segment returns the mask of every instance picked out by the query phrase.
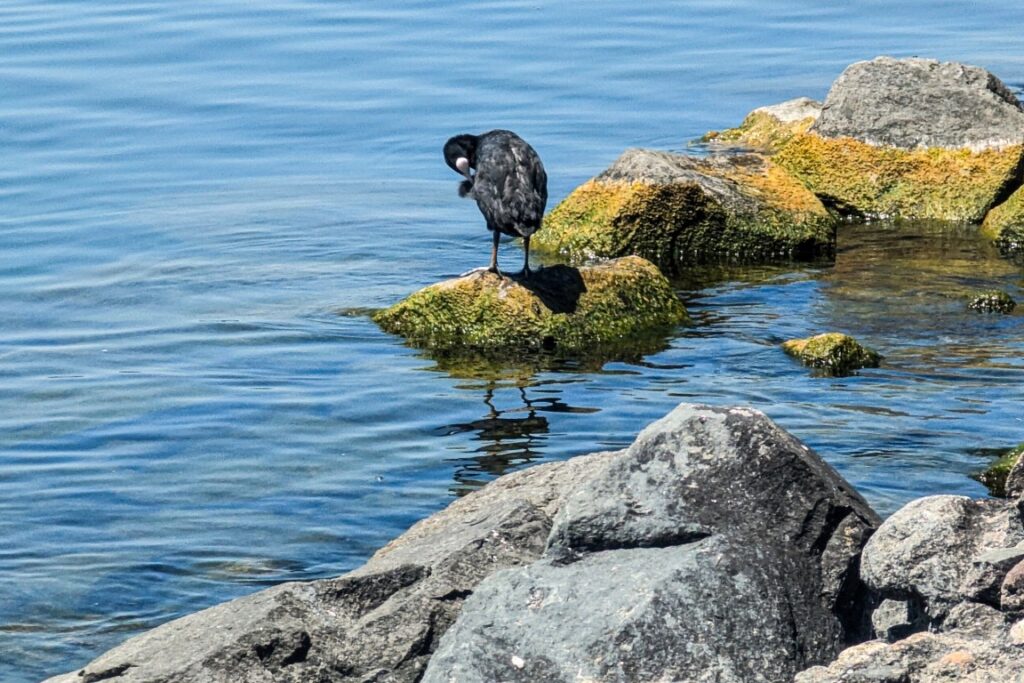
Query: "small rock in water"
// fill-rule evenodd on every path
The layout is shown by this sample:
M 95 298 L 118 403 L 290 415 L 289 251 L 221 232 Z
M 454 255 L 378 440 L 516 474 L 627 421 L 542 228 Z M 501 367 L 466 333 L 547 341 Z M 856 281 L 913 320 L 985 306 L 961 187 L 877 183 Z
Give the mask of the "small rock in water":
M 973 296 L 967 307 L 971 310 L 984 313 L 998 313 L 1009 314 L 1015 309 L 1016 303 L 1012 297 L 1005 292 L 997 290 L 984 291 Z
M 782 344 L 786 353 L 799 359 L 806 365 L 819 369 L 824 374 L 830 376 L 847 376 L 859 368 L 878 367 L 882 357 L 876 352 L 864 346 L 848 335 L 840 333 L 824 333 L 809 338 L 789 340 Z

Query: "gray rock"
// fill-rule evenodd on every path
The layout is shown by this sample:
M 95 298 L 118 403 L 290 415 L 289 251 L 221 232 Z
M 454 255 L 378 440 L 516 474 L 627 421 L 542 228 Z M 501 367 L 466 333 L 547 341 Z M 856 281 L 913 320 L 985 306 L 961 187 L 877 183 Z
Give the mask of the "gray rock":
M 897 600 L 885 599 L 873 612 L 871 618 L 875 637 L 888 642 L 893 642 L 909 635 L 927 628 L 927 620 L 920 607 L 916 602 L 907 600 Z
M 813 667 L 797 675 L 794 683 L 936 683 L 943 681 L 998 683 L 1024 680 L 1024 622 L 1011 626 L 1000 612 L 988 606 L 969 603 L 962 603 L 950 611 L 946 624 L 949 628 L 940 632 L 920 632 L 890 644 L 875 640 L 848 648 L 830 665 Z
M 570 489 L 610 454 L 597 454 L 559 463 L 543 465 L 504 477 L 419 523 L 378 552 L 365 566 L 341 578 L 305 583 L 286 584 L 192 614 L 135 637 L 104 654 L 79 671 L 50 679 L 51 683 L 85 683 L 102 680 L 117 683 L 275 683 L 315 681 L 413 681 L 419 679 L 438 639 L 453 621 L 465 599 L 483 577 L 499 569 L 525 564 L 540 557 L 562 492 Z
M 555 516 L 544 561 L 498 573 L 481 583 L 441 642 L 423 681 L 637 680 L 786 681 L 807 664 L 830 660 L 844 643 L 866 635 L 866 603 L 856 571 L 860 548 L 878 519 L 868 506 L 822 459 L 757 411 L 684 405 L 643 431 L 628 451 L 610 458 L 566 498 Z
M 1017 506 L 1002 500 L 974 500 L 959 496 L 932 496 L 911 502 L 886 520 L 866 545 L 861 560 L 861 575 L 864 581 L 884 598 L 919 601 L 929 618 L 939 624 L 954 606 L 965 601 L 983 602 L 998 607 L 1000 586 L 1018 551 L 1004 552 L 1024 540 L 1024 528 Z
M 850 137 L 874 145 L 884 145 L 907 149 L 933 147 L 983 149 L 998 148 L 1024 143 L 1024 109 L 1010 90 L 993 74 L 979 67 L 927 59 L 879 57 L 873 60 L 854 63 L 848 67 L 833 84 L 824 103 L 822 113 L 811 130 L 826 138 Z
M 1000 588 L 1000 609 L 1007 613 L 1017 615 L 1024 614 L 1024 561 L 1020 561 L 1007 573 Z
M 798 97 L 778 104 L 765 106 L 755 109 L 750 113 L 762 113 L 770 115 L 782 123 L 792 123 L 811 118 L 816 120 L 820 116 L 822 109 L 822 103 L 807 97 Z

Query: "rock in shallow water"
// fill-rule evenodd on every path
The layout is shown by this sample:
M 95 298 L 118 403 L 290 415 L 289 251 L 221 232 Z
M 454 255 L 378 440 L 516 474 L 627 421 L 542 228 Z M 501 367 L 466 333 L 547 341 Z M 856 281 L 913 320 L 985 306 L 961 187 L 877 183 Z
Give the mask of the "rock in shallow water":
M 515 354 L 545 350 L 563 354 L 589 354 L 603 347 L 627 343 L 630 339 L 663 330 L 687 321 L 686 312 L 667 279 L 650 263 L 639 257 L 627 257 L 578 268 L 561 265 L 539 269 L 526 281 L 481 271 L 426 287 L 373 317 L 383 330 L 404 336 L 411 344 L 436 351 L 493 354 Z
M 809 338 L 790 340 L 783 343 L 783 348 L 786 353 L 797 358 L 806 365 L 817 369 L 829 376 L 846 376 L 861 368 L 878 367 L 881 357 L 878 353 L 863 346 L 850 336 L 839 333 L 824 333 Z
M 760 155 L 729 155 L 701 159 L 654 150 L 632 149 L 623 153 L 608 169 L 575 190 L 546 217 L 543 229 L 533 239 L 537 249 L 557 254 L 573 263 L 583 263 L 593 258 L 637 254 L 650 260 L 667 273 L 676 273 L 689 264 L 730 262 L 755 263 L 794 259 L 806 260 L 834 254 L 835 220 L 818 199 L 782 169 Z

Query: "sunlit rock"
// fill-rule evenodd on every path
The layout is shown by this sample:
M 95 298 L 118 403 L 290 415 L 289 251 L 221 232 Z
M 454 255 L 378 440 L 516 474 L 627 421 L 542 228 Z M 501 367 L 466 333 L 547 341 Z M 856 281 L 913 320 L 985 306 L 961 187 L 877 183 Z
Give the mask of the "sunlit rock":
M 599 350 L 602 346 L 623 344 L 633 338 L 686 322 L 687 314 L 668 280 L 650 262 L 638 257 L 626 257 L 580 268 L 561 265 L 536 270 L 527 281 L 482 271 L 429 286 L 374 316 L 374 320 L 385 330 L 405 337 L 412 345 L 437 351 L 512 354 L 545 350 L 563 354 L 584 354 Z
M 973 476 L 988 488 L 992 495 L 1001 497 L 1005 496 L 1016 497 L 1024 494 L 1024 466 L 1020 466 L 1021 456 L 1024 451 L 1024 442 L 1016 447 L 1009 450 L 983 471 Z
M 830 376 L 845 376 L 860 368 L 878 367 L 881 357 L 877 352 L 863 346 L 853 338 L 841 333 L 824 333 L 809 338 L 789 340 L 783 343 L 783 348 L 788 354 L 801 360 L 804 364 L 817 369 Z
M 1005 254 L 1018 257 L 1024 256 L 1024 186 L 1016 190 L 1006 201 L 990 210 L 986 216 L 982 225 L 982 230 L 985 235 L 996 242 Z
M 650 260 L 668 273 L 678 272 L 688 264 L 730 262 L 752 263 L 831 256 L 834 252 L 835 218 L 819 200 L 785 171 L 761 155 L 729 155 L 701 159 L 659 151 L 630 148 L 605 171 L 576 189 L 545 218 L 544 228 L 534 238 L 532 245 L 578 264 L 593 258 L 636 254 Z
M 897 59 L 882 57 L 849 66 L 831 87 L 820 116 L 807 133 L 795 135 L 780 151 L 774 160 L 792 172 L 820 197 L 846 211 L 871 216 L 896 216 L 980 222 L 1010 184 L 1018 182 L 1024 139 L 1024 112 L 1019 101 L 997 77 L 979 67 L 921 59 Z
M 822 103 L 806 97 L 800 97 L 775 105 L 760 107 L 751 112 L 738 127 L 721 131 L 710 131 L 701 140 L 717 147 L 737 146 L 768 152 L 776 151 L 788 142 L 794 135 L 807 132 L 821 114 Z

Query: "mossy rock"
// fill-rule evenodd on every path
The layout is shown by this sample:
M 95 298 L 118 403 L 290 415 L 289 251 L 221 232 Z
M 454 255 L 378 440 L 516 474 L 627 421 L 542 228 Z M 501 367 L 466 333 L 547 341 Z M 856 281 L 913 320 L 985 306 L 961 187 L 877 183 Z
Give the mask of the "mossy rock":
M 717 146 L 732 147 L 742 147 L 770 153 L 776 151 L 786 144 L 794 135 L 807 132 L 817 119 L 821 111 L 821 103 L 806 97 L 802 97 L 778 104 L 759 108 L 748 114 L 738 127 L 719 131 L 709 131 L 700 141 Z
M 1008 495 L 1007 486 L 1008 479 L 1024 452 L 1024 442 L 1016 447 L 1009 450 L 994 463 L 983 471 L 972 476 L 987 487 L 993 496 L 1004 497 Z
M 789 174 L 763 156 L 754 154 L 719 156 L 701 159 L 659 151 L 632 149 L 627 151 L 608 169 L 575 190 L 546 217 L 543 228 L 533 237 L 532 246 L 580 265 L 592 259 L 636 254 L 650 260 L 670 275 L 679 272 L 687 265 L 709 263 L 764 263 L 795 259 L 806 260 L 834 255 L 836 219 L 818 199 Z
M 808 338 L 785 341 L 782 346 L 786 353 L 799 359 L 806 365 L 817 369 L 827 376 L 846 376 L 859 368 L 878 367 L 881 357 L 878 353 L 863 346 L 852 337 L 841 333 L 825 333 Z
M 896 217 L 934 219 L 965 222 L 980 222 L 1006 186 L 1014 182 L 1024 151 L 1021 145 L 980 150 L 934 148 L 909 150 L 886 146 L 877 146 L 849 138 L 825 138 L 812 132 L 794 135 L 772 159 L 789 171 L 825 202 L 844 212 L 873 217 Z
M 1006 201 L 991 209 L 985 217 L 982 227 L 982 232 L 997 243 L 1000 249 L 1004 254 L 1017 257 L 1024 256 L 1024 186 L 1011 194 Z
M 974 294 L 968 304 L 969 309 L 975 311 L 985 313 L 1000 313 L 1007 314 L 1012 313 L 1016 305 L 1015 301 L 1008 293 L 997 290 L 990 290 Z
M 483 354 L 490 357 L 545 351 L 561 355 L 586 355 L 617 347 L 656 331 L 663 331 L 688 320 L 686 312 L 668 281 L 652 263 L 637 257 L 626 257 L 579 269 L 563 265 L 539 269 L 526 281 L 481 271 L 428 286 L 391 307 L 375 314 L 373 319 L 383 330 L 403 336 L 414 346 L 447 353 Z

